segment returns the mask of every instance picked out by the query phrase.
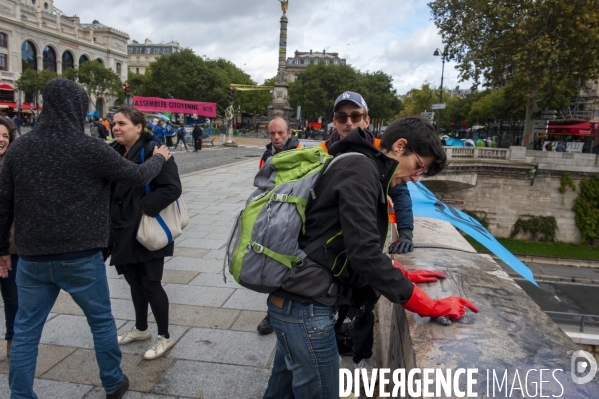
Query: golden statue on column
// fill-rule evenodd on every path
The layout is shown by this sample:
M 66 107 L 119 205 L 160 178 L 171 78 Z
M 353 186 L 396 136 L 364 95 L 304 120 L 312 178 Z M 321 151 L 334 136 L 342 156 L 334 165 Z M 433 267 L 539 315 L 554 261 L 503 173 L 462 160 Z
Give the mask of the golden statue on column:
M 279 0 L 281 4 L 282 12 L 283 10 L 283 15 L 286 15 L 286 12 L 288 8 L 288 0 Z

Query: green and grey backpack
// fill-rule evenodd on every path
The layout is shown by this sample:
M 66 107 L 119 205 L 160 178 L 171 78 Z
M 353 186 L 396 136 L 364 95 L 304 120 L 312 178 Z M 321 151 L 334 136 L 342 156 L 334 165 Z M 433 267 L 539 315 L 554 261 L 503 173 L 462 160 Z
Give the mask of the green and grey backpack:
M 306 257 L 329 239 L 326 235 L 317 239 L 304 249 L 299 249 L 298 238 L 305 228 L 305 210 L 309 199 L 315 199 L 314 188 L 318 179 L 333 161 L 339 158 L 331 156 L 321 146 L 308 149 L 301 149 L 286 151 L 271 157 L 258 172 L 254 180 L 254 186 L 258 188 L 249 198 L 236 220 L 227 243 L 223 271 L 225 277 L 225 268 L 228 263 L 229 271 L 240 285 L 258 292 L 269 293 L 281 288 L 286 276 L 293 268 L 301 265 Z

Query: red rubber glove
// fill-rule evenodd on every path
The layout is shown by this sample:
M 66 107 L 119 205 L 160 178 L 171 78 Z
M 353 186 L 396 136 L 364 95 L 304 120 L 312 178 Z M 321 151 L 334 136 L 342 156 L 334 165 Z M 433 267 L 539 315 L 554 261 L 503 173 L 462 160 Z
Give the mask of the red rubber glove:
M 446 279 L 446 276 L 444 272 L 436 271 L 420 270 L 408 271 L 404 268 L 402 264 L 395 260 L 393 260 L 393 266 L 400 269 L 406 277 L 408 277 L 411 282 L 416 283 L 422 283 L 435 282 L 439 279 Z
M 405 309 L 418 314 L 422 317 L 427 317 L 436 318 L 444 316 L 449 317 L 450 320 L 454 321 L 460 319 L 465 313 L 465 307 L 478 314 L 478 308 L 468 300 L 460 297 L 448 297 L 436 301 L 431 298 L 421 289 L 418 286 L 414 285 L 413 293 L 408 302 L 402 305 Z

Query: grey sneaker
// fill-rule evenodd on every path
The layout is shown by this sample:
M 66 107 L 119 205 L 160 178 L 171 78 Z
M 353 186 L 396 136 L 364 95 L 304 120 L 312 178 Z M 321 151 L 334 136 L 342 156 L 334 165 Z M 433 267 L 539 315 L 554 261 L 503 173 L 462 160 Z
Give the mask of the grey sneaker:
M 164 336 L 158 335 L 155 341 L 152 345 L 146 352 L 144 355 L 144 359 L 148 360 L 152 360 L 158 358 L 162 356 L 174 345 L 174 341 L 170 338 L 165 338 Z
M 134 341 L 140 341 L 147 340 L 151 339 L 151 333 L 149 328 L 144 331 L 140 331 L 134 326 L 130 330 L 118 336 L 118 345 L 124 345 Z

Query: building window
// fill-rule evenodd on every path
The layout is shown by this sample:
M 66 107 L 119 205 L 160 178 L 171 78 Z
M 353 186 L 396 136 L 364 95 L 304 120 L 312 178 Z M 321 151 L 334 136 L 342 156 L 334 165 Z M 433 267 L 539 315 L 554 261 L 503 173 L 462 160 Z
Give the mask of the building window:
M 0 32 L 0 47 L 8 48 L 8 36 L 4 33 Z
M 121 75 L 121 63 L 117 63 L 116 66 L 116 71 L 117 75 Z
M 56 63 L 56 54 L 53 48 L 46 46 L 43 50 L 43 69 L 46 70 L 53 72 L 57 72 Z
M 136 57 L 136 61 L 139 62 L 140 62 L 140 57 Z
M 49 7 L 47 2 L 45 4 L 44 2 L 44 7 L 47 11 L 48 7 Z
M 62 56 L 62 73 L 65 73 L 68 69 L 73 68 L 74 68 L 74 58 L 72 54 L 68 51 L 65 51 Z
M 98 58 L 95 60 L 102 65 L 104 65 L 104 63 L 102 59 Z
M 32 4 L 35 5 L 36 4 L 36 0 L 31 0 Z
M 29 41 L 25 41 L 22 45 L 22 73 L 26 70 L 31 69 L 37 71 L 37 53 L 34 45 Z
M 89 58 L 85 55 L 81 55 L 79 59 L 79 66 L 80 66 L 84 63 L 89 61 Z
M 319 59 L 318 61 L 318 59 L 314 59 L 313 62 L 315 65 L 318 64 Z
M 148 63 L 149 61 L 149 57 L 145 57 L 145 62 Z
M 151 54 L 151 49 L 150 47 L 146 47 L 145 52 L 147 54 Z
M 156 54 L 160 54 L 160 49 L 159 47 L 155 47 L 154 50 L 154 52 L 152 53 Z
M 139 74 L 139 68 L 136 68 L 136 73 Z
M 6 71 L 7 69 L 7 55 L 5 54 L 0 54 L 0 70 Z

